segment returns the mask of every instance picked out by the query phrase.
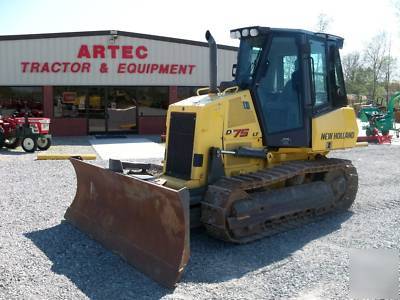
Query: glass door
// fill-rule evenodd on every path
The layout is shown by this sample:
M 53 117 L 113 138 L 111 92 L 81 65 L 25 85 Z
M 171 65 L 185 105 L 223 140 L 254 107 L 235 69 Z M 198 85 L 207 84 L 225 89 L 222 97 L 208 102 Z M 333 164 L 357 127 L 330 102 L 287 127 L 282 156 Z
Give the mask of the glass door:
M 304 100 L 303 61 L 298 37 L 295 35 L 287 35 L 281 36 L 273 36 L 266 56 L 262 63 L 261 75 L 256 85 L 256 92 L 263 121 L 267 145 L 271 147 L 306 147 L 310 145 L 310 117 L 304 112 Z
M 86 102 L 88 121 L 88 127 L 89 133 L 103 133 L 107 131 L 106 114 L 107 100 L 106 89 L 102 87 L 92 87 L 88 89 L 88 94 L 86 98 Z
M 109 89 L 108 94 L 107 117 L 108 132 L 120 132 L 135 131 L 137 128 L 137 121 L 138 109 L 136 97 L 134 90 L 128 88 L 118 87 L 114 87 Z

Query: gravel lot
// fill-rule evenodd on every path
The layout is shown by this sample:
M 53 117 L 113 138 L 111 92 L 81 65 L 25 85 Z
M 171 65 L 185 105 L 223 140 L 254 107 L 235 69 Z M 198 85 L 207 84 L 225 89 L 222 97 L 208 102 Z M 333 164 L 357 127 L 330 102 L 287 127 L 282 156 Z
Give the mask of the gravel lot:
M 351 249 L 386 248 L 398 250 L 400 245 L 400 197 L 399 193 L 400 177 L 399 147 L 387 145 L 375 146 L 336 152 L 330 156 L 352 159 L 358 170 L 360 185 L 356 201 L 351 212 L 333 215 L 322 221 L 315 222 L 294 230 L 249 244 L 240 246 L 227 244 L 210 238 L 201 230 L 193 230 L 191 238 L 191 259 L 182 280 L 174 290 L 162 288 L 68 224 L 63 222 L 63 214 L 75 195 L 75 178 L 72 166 L 68 161 L 34 161 L 36 155 L 15 151 L 0 150 L 0 299 L 158 299 L 208 299 L 212 298 L 273 299 L 344 299 L 349 297 L 349 254 Z M 94 153 L 86 138 L 69 139 L 56 139 L 50 151 L 57 152 Z

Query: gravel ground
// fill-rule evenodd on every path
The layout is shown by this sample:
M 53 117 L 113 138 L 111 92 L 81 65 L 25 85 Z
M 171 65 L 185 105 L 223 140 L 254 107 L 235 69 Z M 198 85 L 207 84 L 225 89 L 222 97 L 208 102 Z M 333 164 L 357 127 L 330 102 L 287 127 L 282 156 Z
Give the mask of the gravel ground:
M 0 299 L 149 299 L 208 299 L 213 298 L 240 299 L 348 299 L 349 287 L 349 254 L 351 249 L 386 248 L 398 250 L 400 245 L 399 217 L 400 211 L 400 163 L 398 159 L 399 147 L 387 145 L 373 146 L 334 153 L 330 156 L 352 159 L 359 172 L 360 186 L 356 201 L 350 212 L 328 216 L 325 220 L 315 222 L 294 230 L 246 245 L 237 246 L 217 241 L 207 236 L 203 230 L 192 231 L 191 242 L 191 258 L 183 278 L 174 290 L 162 288 L 111 253 L 63 221 L 63 215 L 75 194 L 75 176 L 69 161 L 35 161 L 35 155 L 14 151 L 0 151 L 0 162 L 1 189 L 0 198 Z M 48 151 L 90 153 L 94 152 L 85 138 L 55 139 L 54 146 Z M 94 163 L 104 164 L 103 160 Z

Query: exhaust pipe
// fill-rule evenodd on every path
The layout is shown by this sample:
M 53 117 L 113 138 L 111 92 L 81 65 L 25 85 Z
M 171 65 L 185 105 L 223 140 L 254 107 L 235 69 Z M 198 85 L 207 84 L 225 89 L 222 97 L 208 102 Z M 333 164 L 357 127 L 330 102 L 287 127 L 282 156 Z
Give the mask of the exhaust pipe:
M 210 86 L 209 93 L 212 94 L 216 94 L 217 92 L 217 46 L 215 41 L 212 35 L 209 30 L 207 30 L 205 36 L 209 46 L 209 56 L 210 82 Z

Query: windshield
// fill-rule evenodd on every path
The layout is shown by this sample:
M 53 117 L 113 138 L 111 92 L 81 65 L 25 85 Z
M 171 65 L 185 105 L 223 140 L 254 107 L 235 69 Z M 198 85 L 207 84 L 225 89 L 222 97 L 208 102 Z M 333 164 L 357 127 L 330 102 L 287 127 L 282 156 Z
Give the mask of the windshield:
M 247 86 L 252 82 L 255 71 L 260 59 L 263 46 L 264 46 L 265 36 L 259 36 L 255 37 L 247 38 L 241 40 L 240 45 L 238 61 L 238 65 L 236 79 L 238 85 L 242 87 Z

